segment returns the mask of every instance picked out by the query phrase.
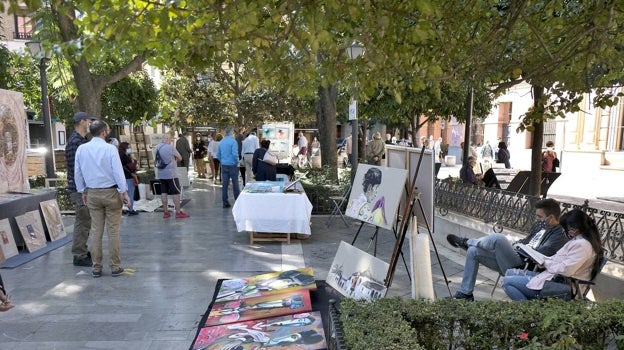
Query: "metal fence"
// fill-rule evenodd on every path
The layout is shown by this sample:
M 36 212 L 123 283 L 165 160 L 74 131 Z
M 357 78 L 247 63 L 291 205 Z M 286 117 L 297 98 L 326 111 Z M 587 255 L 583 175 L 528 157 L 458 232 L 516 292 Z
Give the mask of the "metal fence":
M 540 198 L 492 188 L 481 187 L 454 181 L 450 179 L 436 181 L 435 192 L 435 204 L 441 215 L 446 215 L 449 210 L 484 221 L 492 224 L 495 232 L 500 232 L 505 228 L 511 229 L 523 232 L 528 232 L 534 222 L 534 205 Z M 579 205 L 562 202 L 562 214 L 576 208 L 583 210 L 595 220 L 599 230 L 604 248 L 608 249 L 610 253 L 609 259 L 614 262 L 624 262 L 624 213 L 613 212 L 601 209 L 589 207 L 587 199 L 583 205 Z

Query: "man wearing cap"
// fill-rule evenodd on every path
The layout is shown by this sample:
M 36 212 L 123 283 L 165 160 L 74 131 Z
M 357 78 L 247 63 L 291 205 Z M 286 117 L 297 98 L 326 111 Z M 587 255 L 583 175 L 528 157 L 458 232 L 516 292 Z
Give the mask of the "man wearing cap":
M 102 240 L 105 226 L 107 233 L 111 272 L 113 277 L 120 276 L 125 270 L 121 267 L 120 250 L 120 226 L 123 203 L 130 204 L 127 188 L 127 184 L 118 151 L 115 146 L 108 144 L 105 140 L 110 132 L 110 127 L 104 121 L 96 120 L 91 123 L 89 130 L 93 137 L 91 141 L 78 147 L 75 156 L 75 163 L 74 176 L 77 191 L 82 194 L 83 200 L 89 208 L 91 219 L 93 261 L 92 276 L 97 279 L 102 276 L 103 264 Z
M 239 172 L 238 167 L 239 157 L 238 146 L 237 142 L 232 135 L 233 131 L 232 127 L 228 126 L 225 130 L 225 136 L 219 144 L 215 158 L 219 160 L 221 165 L 222 187 L 222 195 L 223 207 L 227 208 L 231 207 L 228 198 L 228 187 L 231 178 L 235 200 L 240 193 L 238 178 Z
M 87 244 L 91 222 L 89 211 L 82 199 L 82 195 L 76 191 L 76 186 L 74 176 L 75 155 L 79 146 L 87 142 L 87 131 L 90 124 L 96 118 L 84 112 L 76 112 L 73 117 L 74 125 L 74 130 L 68 140 L 65 148 L 65 152 L 67 164 L 67 173 L 68 189 L 71 199 L 75 206 L 75 218 L 73 234 L 72 252 L 73 256 L 73 264 L 76 266 L 92 266 L 92 262 L 91 255 L 88 249 Z

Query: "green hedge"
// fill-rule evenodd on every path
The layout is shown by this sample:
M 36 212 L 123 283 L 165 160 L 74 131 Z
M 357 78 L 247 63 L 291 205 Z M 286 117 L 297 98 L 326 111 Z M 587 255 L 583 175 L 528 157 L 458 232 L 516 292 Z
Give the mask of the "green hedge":
M 469 302 L 445 298 L 434 302 L 419 300 L 403 300 L 399 298 L 387 298 L 370 303 L 346 299 L 341 302 L 340 310 L 346 348 L 350 350 L 369 349 L 552 349 L 587 349 L 624 348 L 624 300 L 613 300 L 597 303 L 582 301 L 565 301 L 554 299 L 524 302 L 488 301 Z

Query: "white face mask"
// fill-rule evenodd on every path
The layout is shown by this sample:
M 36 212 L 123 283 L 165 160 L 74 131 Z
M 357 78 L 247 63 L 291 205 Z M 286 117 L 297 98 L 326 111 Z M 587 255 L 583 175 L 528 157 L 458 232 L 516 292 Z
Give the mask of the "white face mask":
M 129 147 L 126 151 L 126 152 L 128 155 L 132 153 L 131 149 Z

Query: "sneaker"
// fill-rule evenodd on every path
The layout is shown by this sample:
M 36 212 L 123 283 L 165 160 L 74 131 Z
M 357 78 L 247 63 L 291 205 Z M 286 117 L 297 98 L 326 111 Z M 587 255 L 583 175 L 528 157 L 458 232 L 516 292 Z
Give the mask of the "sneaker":
M 90 256 L 88 254 L 86 257 L 82 258 L 80 258 L 76 256 L 73 257 L 73 265 L 76 266 L 81 266 L 88 267 L 92 266 L 92 260 Z
M 467 243 L 468 239 L 451 234 L 448 234 L 446 238 L 450 245 L 454 247 L 459 248 L 466 250 L 468 249 L 468 245 Z
M 94 270 L 92 272 L 92 277 L 94 278 L 98 278 L 102 276 L 102 271 L 98 271 Z
M 128 213 L 129 216 L 134 216 L 140 214 L 136 211 L 134 210 L 130 211 Z
M 190 215 L 181 211 L 175 214 L 175 218 L 189 218 L 190 216 Z
M 224 208 L 228 208 L 232 206 L 228 203 L 228 202 L 224 202 L 223 207 Z
M 120 267 L 120 268 L 117 269 L 112 271 L 111 275 L 113 276 L 111 277 L 117 277 L 123 274 L 124 270 L 124 269 Z M 101 275 L 101 272 L 100 273 Z
M 459 291 L 457 291 L 453 297 L 453 299 L 460 300 L 474 301 L 474 297 L 473 294 L 465 294 Z
M 163 215 L 163 218 L 169 218 L 171 215 L 172 214 L 168 211 L 165 211 Z

